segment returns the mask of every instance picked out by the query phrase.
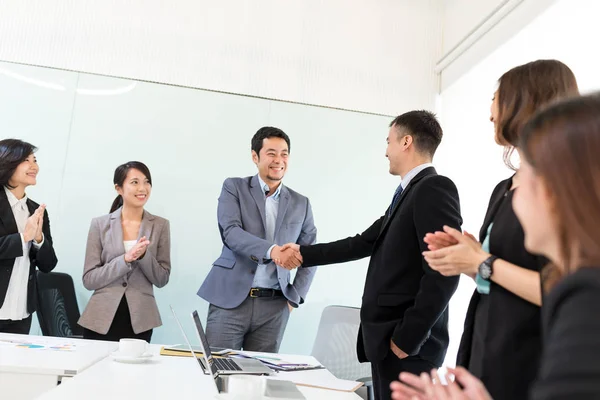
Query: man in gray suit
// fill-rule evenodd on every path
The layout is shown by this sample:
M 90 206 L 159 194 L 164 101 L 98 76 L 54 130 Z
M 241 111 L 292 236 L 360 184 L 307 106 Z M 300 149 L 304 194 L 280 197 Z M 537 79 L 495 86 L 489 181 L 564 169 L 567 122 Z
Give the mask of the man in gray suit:
M 309 199 L 281 184 L 287 168 L 290 149 L 290 139 L 282 130 L 272 127 L 263 127 L 251 138 L 252 158 L 258 169 L 258 174 L 251 177 L 225 179 L 218 203 L 218 223 L 223 245 L 222 251 L 199 290 L 198 295 L 210 303 L 208 314 L 206 332 L 210 346 L 251 351 L 278 352 L 291 310 L 304 302 L 315 273 L 314 268 L 299 268 L 292 283 L 289 270 L 276 265 L 272 260 L 278 259 L 283 266 L 289 257 L 293 257 L 293 250 L 282 251 L 280 246 L 289 242 L 305 245 L 315 244 L 317 235 Z

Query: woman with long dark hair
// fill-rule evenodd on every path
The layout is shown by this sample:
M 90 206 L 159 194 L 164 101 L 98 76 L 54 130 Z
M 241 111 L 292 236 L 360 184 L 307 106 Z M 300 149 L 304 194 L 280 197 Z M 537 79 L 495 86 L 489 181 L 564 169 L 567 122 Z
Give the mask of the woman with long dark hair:
M 36 147 L 26 142 L 15 139 L 0 140 L 0 214 L 0 333 L 9 333 L 28 334 L 31 326 L 31 315 L 36 309 L 36 268 L 45 273 L 52 271 L 58 262 L 53 246 L 48 215 L 45 204 L 40 205 L 28 198 L 25 189 L 36 184 L 39 167 L 35 155 Z
M 516 173 L 498 184 L 492 193 L 484 221 L 479 234 L 479 241 L 456 230 L 445 228 L 445 232 L 431 233 L 425 239 L 431 250 L 423 254 L 431 268 L 447 276 L 465 274 L 474 278 L 477 285 L 469 306 L 457 358 L 457 365 L 467 368 L 485 383 L 494 398 L 515 400 L 526 399 L 537 370 L 541 351 L 540 307 L 542 303 L 540 272 L 548 260 L 528 251 L 523 244 L 523 229 L 516 216 L 512 204 L 514 193 L 521 183 L 521 171 L 512 165 L 510 155 L 518 148 L 522 128 L 534 113 L 550 103 L 579 93 L 576 78 L 569 67 L 557 60 L 537 60 L 511 69 L 501 76 L 491 107 L 491 117 L 495 130 L 495 141 L 505 148 L 505 163 Z
M 113 181 L 118 195 L 113 204 L 109 214 L 93 219 L 91 225 L 88 237 L 84 267 L 83 283 L 86 288 L 94 292 L 78 323 L 84 328 L 84 338 L 99 340 L 117 341 L 123 338 L 135 338 L 150 341 L 152 334 L 152 329 L 162 325 L 153 290 L 154 286 L 161 288 L 168 283 L 171 268 L 170 261 L 170 228 L 168 220 L 151 214 L 143 208 L 151 195 L 152 183 L 150 172 L 146 165 L 133 160 L 116 168 Z
M 547 292 L 542 309 L 544 335 L 543 352 L 536 379 L 527 398 L 536 400 L 581 399 L 600 399 L 600 393 L 600 318 L 598 314 L 600 299 L 600 171 L 600 95 L 573 98 L 551 106 L 537 114 L 525 127 L 520 140 L 519 151 L 521 158 L 520 185 L 513 197 L 514 210 L 524 230 L 524 246 L 530 252 L 544 255 L 550 262 L 543 272 L 543 285 Z M 463 368 L 451 369 L 462 388 L 453 382 L 446 386 L 441 384 L 437 371 L 432 372 L 433 380 L 426 374 L 420 377 L 402 373 L 399 378 L 405 383 L 393 382 L 393 399 L 488 400 L 492 398 L 480 380 Z M 498 367 L 520 371 L 520 365 Z

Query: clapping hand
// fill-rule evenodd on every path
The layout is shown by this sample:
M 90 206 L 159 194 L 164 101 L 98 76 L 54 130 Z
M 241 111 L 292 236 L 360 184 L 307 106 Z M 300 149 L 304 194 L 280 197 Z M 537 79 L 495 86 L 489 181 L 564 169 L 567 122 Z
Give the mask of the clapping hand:
M 150 242 L 144 235 L 125 255 L 125 262 L 130 263 L 141 258 L 144 254 L 147 248 L 150 244 Z
M 41 243 L 43 239 L 43 227 L 44 213 L 46 208 L 46 204 L 42 204 L 38 208 L 34 214 L 38 214 L 38 223 L 36 233 L 34 239 L 37 244 Z
M 23 238 L 25 242 L 29 242 L 34 239 L 39 243 L 43 240 L 42 232 L 43 220 L 44 213 L 46 206 L 41 204 L 36 210 L 33 215 L 28 218 L 26 224 L 23 234 Z
M 482 382 L 462 367 L 458 367 L 455 369 L 448 369 L 454 376 L 463 389 L 455 382 L 449 374 L 445 375 L 447 384 L 443 384 L 439 378 L 437 369 L 432 370 L 431 377 L 426 373 L 423 373 L 419 376 L 413 374 L 402 372 L 399 377 L 402 382 L 393 382 L 390 386 L 392 393 L 391 398 L 395 400 L 473 400 L 493 400 Z
M 457 239 L 445 232 L 441 231 L 437 231 L 433 233 L 427 233 L 424 238 L 424 242 L 428 245 L 428 249 L 431 251 L 439 250 L 440 249 L 454 245 L 459 243 Z M 478 240 L 474 236 L 466 231 L 464 231 L 463 235 L 468 237 L 477 243 Z
M 423 252 L 425 260 L 433 270 L 437 271 L 444 276 L 455 276 L 463 273 L 473 277 L 476 275 L 479 265 L 489 257 L 490 255 L 482 249 L 481 245 L 471 234 L 464 234 L 457 230 L 444 225 L 444 234 L 451 238 L 454 243 L 446 247 Z M 435 234 L 437 239 L 443 236 Z
M 289 270 L 295 269 L 301 265 L 303 261 L 302 257 L 299 251 L 300 247 L 298 244 L 293 243 L 289 243 L 283 246 L 276 246 L 272 251 L 271 256 L 276 265 L 280 266 Z

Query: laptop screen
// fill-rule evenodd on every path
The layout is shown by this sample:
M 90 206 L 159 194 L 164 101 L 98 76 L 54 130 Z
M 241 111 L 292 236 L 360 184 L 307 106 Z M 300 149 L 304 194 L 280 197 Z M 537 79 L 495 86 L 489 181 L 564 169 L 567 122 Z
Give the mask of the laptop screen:
M 208 364 L 212 374 L 216 376 L 217 374 L 217 367 L 214 362 L 208 341 L 206 336 L 198 314 L 196 310 L 192 312 L 192 317 L 194 321 L 198 335 L 199 336 L 207 364 Z
M 201 361 L 197 356 L 193 349 L 191 344 L 172 306 L 170 305 L 171 310 L 179 328 L 192 355 L 195 360 L 202 370 L 203 368 Z M 212 365 L 212 356 L 210 356 L 210 362 L 207 356 L 204 343 L 201 343 L 202 348 L 203 352 L 203 357 L 207 365 L 210 365 L 209 372 L 210 374 L 216 382 L 218 375 L 216 370 L 216 366 Z M 195 310 L 194 313 L 197 318 L 197 313 Z

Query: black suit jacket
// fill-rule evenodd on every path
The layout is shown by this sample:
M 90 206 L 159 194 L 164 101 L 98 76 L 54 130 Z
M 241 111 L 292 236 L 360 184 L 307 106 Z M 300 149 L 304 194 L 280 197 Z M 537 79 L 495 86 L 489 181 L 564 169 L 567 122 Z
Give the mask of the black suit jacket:
M 397 204 L 388 218 L 388 212 L 361 234 L 334 242 L 300 247 L 304 267 L 344 262 L 371 256 L 365 284 L 361 310 L 361 324 L 357 346 L 359 361 L 379 362 L 390 352 L 390 338 L 402 350 L 412 356 L 417 355 L 439 366 L 443 363 L 448 344 L 448 302 L 457 288 L 459 277 L 444 277 L 430 268 L 421 254 L 428 249 L 423 240 L 426 233 L 441 230 L 445 224 L 459 230 L 462 223 L 457 189 L 451 180 L 437 174 L 433 167 L 424 170 L 414 177 L 403 192 Z
M 529 398 L 535 400 L 600 399 L 600 363 L 598 359 L 600 352 L 600 318 L 598 312 L 598 304 L 600 304 L 600 266 L 579 269 L 565 278 L 545 297 L 542 309 L 544 348 L 537 379 Z M 518 364 L 513 367 L 519 369 Z
M 474 292 L 466 314 L 463 333 L 457 356 L 457 364 L 469 369 L 474 375 L 481 379 L 494 399 L 507 399 L 516 400 L 527 399 L 531 384 L 534 380 L 537 372 L 542 349 L 540 308 L 497 284 L 491 280 L 490 294 L 485 295 Z M 547 262 L 546 258 L 529 253 L 524 246 L 524 231 L 514 212 L 512 205 L 512 177 L 499 183 L 493 191 L 480 233 L 480 242 L 484 241 L 490 224 L 494 223 L 489 240 L 489 252 L 501 259 L 527 269 L 539 272 Z
M 16 258 L 23 256 L 23 249 L 22 242 L 12 210 L 4 189 L 0 187 L 0 306 L 4 303 L 14 264 Z M 43 225 L 44 243 L 38 250 L 32 245 L 29 252 L 30 264 L 30 268 L 28 282 L 28 289 L 27 308 L 29 313 L 33 313 L 35 310 L 37 292 L 36 283 L 36 267 L 43 272 L 49 272 L 54 269 L 58 261 L 53 247 L 47 210 L 45 211 Z M 28 198 L 27 204 L 30 214 L 33 214 L 40 205 Z

